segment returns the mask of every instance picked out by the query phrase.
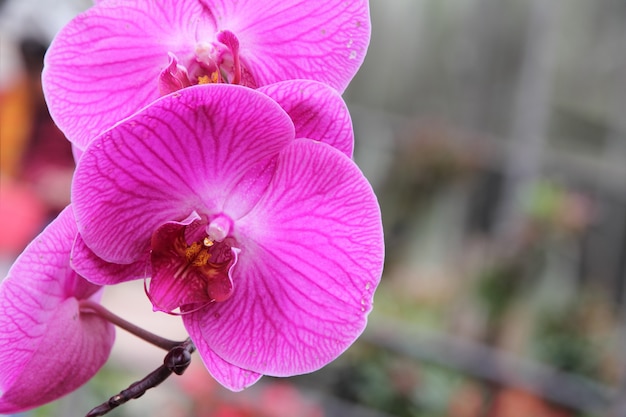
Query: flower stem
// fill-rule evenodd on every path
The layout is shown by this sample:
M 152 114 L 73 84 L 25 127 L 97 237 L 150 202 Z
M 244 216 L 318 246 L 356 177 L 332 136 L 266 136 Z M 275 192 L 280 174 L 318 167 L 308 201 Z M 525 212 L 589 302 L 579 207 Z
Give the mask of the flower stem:
M 182 375 L 189 366 L 191 362 L 191 354 L 197 349 L 189 338 L 170 350 L 165 357 L 162 365 L 142 379 L 133 383 L 126 389 L 113 396 L 107 401 L 92 409 L 85 417 L 99 417 L 106 414 L 115 408 L 133 399 L 141 397 L 147 390 L 155 387 L 165 381 L 173 373 L 177 375 Z
M 79 303 L 81 313 L 90 314 L 95 314 L 115 325 L 144 340 L 167 351 L 169 351 L 175 347 L 185 343 L 178 341 L 173 341 L 159 336 L 135 325 L 116 315 L 100 304 L 90 300 L 80 300 Z

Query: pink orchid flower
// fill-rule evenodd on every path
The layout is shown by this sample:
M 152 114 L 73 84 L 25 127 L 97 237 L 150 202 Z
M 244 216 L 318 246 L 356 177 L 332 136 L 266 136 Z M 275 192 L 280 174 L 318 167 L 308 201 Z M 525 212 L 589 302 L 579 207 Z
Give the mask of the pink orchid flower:
M 80 312 L 80 300 L 98 301 L 101 294 L 100 287 L 88 282 L 75 273 L 69 266 L 71 246 L 77 231 L 72 210 L 67 208 L 24 250 L 0 285 L 0 414 L 13 413 L 35 407 L 59 398 L 84 384 L 102 367 L 109 355 L 114 341 L 114 329 L 112 325 L 94 314 Z
M 351 158 L 326 143 L 300 136 L 292 118 L 276 101 L 259 91 L 235 85 L 221 84 L 191 87 L 166 96 L 97 137 L 84 152 L 73 181 L 73 204 L 82 244 L 74 246 L 75 262 L 96 256 L 107 265 L 145 263 L 151 271 L 147 291 L 155 310 L 179 313 L 208 370 L 222 385 L 238 391 L 257 381 L 262 375 L 287 376 L 317 370 L 340 355 L 364 329 L 375 289 L 381 276 L 384 249 L 379 205 L 369 184 Z M 96 273 L 95 262 L 87 262 L 91 280 L 112 284 L 116 278 Z M 323 136 L 330 126 L 308 124 L 311 134 Z
M 191 85 L 223 82 L 255 88 L 287 79 L 306 79 L 317 80 L 343 92 L 363 61 L 370 39 L 369 6 L 367 0 L 329 0 L 322 2 L 286 0 L 159 0 L 103 0 L 70 22 L 55 38 L 46 56 L 43 77 L 43 87 L 52 117 L 71 142 L 83 150 L 92 138 L 152 102 L 160 96 Z

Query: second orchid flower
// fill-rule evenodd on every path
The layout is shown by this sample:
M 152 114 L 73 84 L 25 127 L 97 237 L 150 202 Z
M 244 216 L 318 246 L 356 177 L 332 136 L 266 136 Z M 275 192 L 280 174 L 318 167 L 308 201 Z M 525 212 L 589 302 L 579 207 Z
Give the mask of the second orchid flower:
M 222 82 L 255 88 L 288 79 L 307 79 L 321 81 L 342 93 L 364 60 L 370 37 L 369 7 L 367 0 L 328 0 L 323 2 L 284 0 L 241 0 L 236 2 L 223 0 L 102 0 L 69 23 L 54 40 L 46 56 L 43 77 L 43 88 L 52 117 L 71 142 L 81 150 L 96 136 L 119 121 L 131 115 L 164 94 L 193 85 Z

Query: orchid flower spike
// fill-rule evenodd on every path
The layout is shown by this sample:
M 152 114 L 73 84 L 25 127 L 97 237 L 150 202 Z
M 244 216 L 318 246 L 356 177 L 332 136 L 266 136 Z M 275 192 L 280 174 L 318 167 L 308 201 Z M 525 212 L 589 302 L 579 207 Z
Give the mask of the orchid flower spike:
M 81 150 L 96 136 L 119 121 L 131 115 L 161 96 L 196 84 L 219 83 L 237 84 L 253 88 L 289 79 L 307 79 L 320 81 L 342 93 L 364 60 L 370 38 L 369 4 L 367 0 L 327 0 L 323 2 L 287 0 L 160 0 L 102 0 L 70 22 L 55 38 L 45 58 L 43 88 L 52 117 L 71 142 Z
M 98 265 L 132 265 L 145 262 L 151 274 L 146 290 L 155 310 L 180 315 L 209 372 L 223 385 L 236 392 L 257 381 L 262 375 L 285 376 L 310 372 L 327 364 L 349 347 L 364 329 L 382 269 L 384 248 L 380 210 L 372 188 L 354 162 L 345 154 L 323 141 L 301 136 L 294 120 L 276 101 L 260 91 L 236 85 L 220 84 L 189 87 L 164 97 L 97 137 L 85 150 L 74 176 L 72 198 L 80 236 L 74 248 L 75 269 L 88 268 L 91 281 L 110 285 L 127 277 L 111 276 L 107 266 L 98 274 Z M 307 127 L 310 136 L 324 136 L 333 120 Z
M 88 282 L 74 272 L 70 267 L 70 252 L 77 230 L 71 208 L 66 208 L 25 250 L 16 261 L 0 286 L 0 414 L 8 414 L 30 409 L 62 397 L 87 382 L 103 365 L 109 356 L 114 340 L 114 327 L 98 315 L 80 312 L 80 300 L 100 301 L 101 287 Z

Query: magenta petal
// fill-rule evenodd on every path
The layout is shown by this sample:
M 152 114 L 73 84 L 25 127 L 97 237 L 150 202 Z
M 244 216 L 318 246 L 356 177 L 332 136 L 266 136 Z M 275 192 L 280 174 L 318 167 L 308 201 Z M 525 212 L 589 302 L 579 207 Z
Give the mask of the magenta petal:
M 178 63 L 176 56 L 171 52 L 168 54 L 169 58 L 169 64 L 165 69 L 161 71 L 158 82 L 159 88 L 159 92 L 164 95 L 177 91 L 183 88 L 191 86 L 188 72 L 186 68 Z
M 258 89 L 273 99 L 288 113 L 294 123 L 297 138 L 308 138 L 326 143 L 345 153 L 348 157 L 352 157 L 354 142 L 352 123 L 348 109 L 344 101 L 337 91 L 319 82 L 307 80 L 289 80 L 261 87 Z
M 327 0 L 322 2 L 285 0 L 241 0 L 235 2 L 231 0 L 201 0 L 216 15 L 219 30 L 228 30 L 235 34 L 239 40 L 241 57 L 259 85 L 269 84 L 288 79 L 311 79 L 324 82 L 342 93 L 364 60 L 370 37 L 369 5 L 367 0 Z
M 197 0 L 161 0 L 157 2 L 141 0 L 129 0 L 122 3 L 115 1 L 100 2 L 70 22 L 54 39 L 45 57 L 45 65 L 42 77 L 44 91 L 51 115 L 70 141 L 83 150 L 90 140 L 125 117 L 129 116 L 159 97 L 158 81 L 160 72 L 168 65 L 168 52 L 181 57 L 193 52 L 198 32 L 214 33 L 213 22 Z
M 79 160 L 82 155 L 83 151 L 75 145 L 73 143 L 71 147 L 72 151 L 73 157 L 75 163 L 78 163 Z
M 201 340 L 226 362 L 255 372 L 276 376 L 286 376 L 313 371 L 333 360 L 355 340 L 365 327 L 367 315 L 371 309 L 373 294 L 381 276 L 384 246 L 379 207 L 372 189 L 355 164 L 346 156 L 328 145 L 304 139 L 296 141 L 279 155 L 275 174 L 270 187 L 250 213 L 236 223 L 235 237 L 242 245 L 239 263 L 233 273 L 235 289 L 231 298 L 185 317 L 185 323 L 194 323 L 199 331 L 193 341 Z
M 74 390 L 89 380 L 101 367 L 109 356 L 114 338 L 114 329 L 111 324 L 93 314 L 82 314 L 79 309 L 79 300 L 84 299 L 97 300 L 100 296 L 99 287 L 87 282 L 69 268 L 70 251 L 76 231 L 71 209 L 67 208 L 31 243 L 17 260 L 0 286 L 0 392 L 0 413 L 12 413 L 41 405 L 58 398 Z
M 220 384 L 229 389 L 236 392 L 241 391 L 257 382 L 263 375 L 233 365 L 225 361 L 216 354 L 207 344 L 202 337 L 202 330 L 198 327 L 199 322 L 187 315 L 182 315 L 185 326 L 199 353 L 208 371 Z
M 84 153 L 76 170 L 72 190 L 72 198 L 79 230 L 86 244 L 98 256 L 107 262 L 128 264 L 136 261 L 149 250 L 152 233 L 162 224 L 168 221 L 180 221 L 193 211 L 200 213 L 219 213 L 226 197 L 248 171 L 269 158 L 293 140 L 294 130 L 291 120 L 278 104 L 265 95 L 245 87 L 222 84 L 190 87 L 162 98 L 141 112 L 121 123 L 95 140 Z M 243 213 L 232 212 L 233 219 Z
M 76 272 L 87 280 L 98 285 L 112 285 L 136 279 L 146 278 L 150 276 L 150 261 L 147 255 L 137 261 L 130 264 L 121 264 L 109 263 L 104 261 L 93 253 L 93 251 L 86 246 L 80 234 L 77 234 L 71 254 L 71 266 Z

